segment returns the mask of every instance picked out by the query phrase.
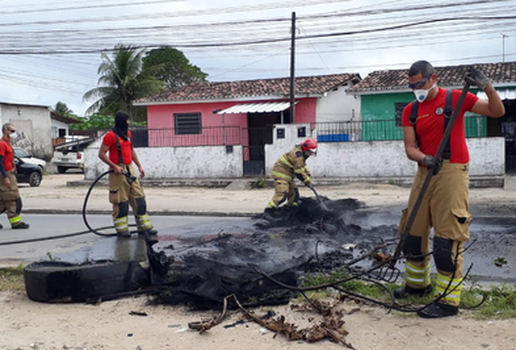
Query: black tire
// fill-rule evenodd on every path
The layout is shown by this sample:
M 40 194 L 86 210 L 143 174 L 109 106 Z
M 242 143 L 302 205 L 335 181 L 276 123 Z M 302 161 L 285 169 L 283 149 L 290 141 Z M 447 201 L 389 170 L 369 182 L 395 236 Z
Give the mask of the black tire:
M 42 179 L 42 175 L 40 172 L 36 171 L 35 171 L 31 173 L 29 177 L 29 185 L 32 187 L 38 187 L 41 183 Z
M 67 167 L 59 166 L 57 168 L 58 172 L 62 174 L 66 172 L 68 168 Z
M 25 286 L 28 297 L 32 300 L 40 302 L 82 302 L 94 298 L 120 293 L 134 291 L 150 283 L 149 271 L 145 269 L 136 261 L 115 261 L 106 260 L 102 261 L 90 262 L 80 264 L 74 264 L 66 262 L 50 261 L 32 263 L 25 268 L 24 273 Z

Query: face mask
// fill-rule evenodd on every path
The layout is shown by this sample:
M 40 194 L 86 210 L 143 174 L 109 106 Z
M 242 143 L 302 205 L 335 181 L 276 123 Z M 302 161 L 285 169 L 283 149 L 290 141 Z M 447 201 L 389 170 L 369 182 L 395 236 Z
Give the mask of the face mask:
M 435 83 L 428 89 L 418 89 L 413 91 L 418 102 L 421 103 L 425 101 L 429 93 L 429 91 L 436 87 L 436 83 Z
M 10 134 L 10 138 L 11 140 L 15 140 L 17 137 L 18 136 L 16 132 Z

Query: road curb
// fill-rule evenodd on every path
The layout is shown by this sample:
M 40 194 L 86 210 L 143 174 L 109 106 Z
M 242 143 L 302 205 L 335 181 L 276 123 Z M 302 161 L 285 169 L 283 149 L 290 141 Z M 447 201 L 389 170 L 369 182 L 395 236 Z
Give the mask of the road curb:
M 198 211 L 149 211 L 148 213 L 151 217 L 152 215 L 159 216 L 202 216 L 225 217 L 252 217 L 260 214 L 263 212 L 222 212 L 208 211 L 204 212 Z M 74 215 L 82 215 L 82 210 L 48 209 L 24 209 L 21 214 L 51 214 Z M 109 210 L 89 210 L 86 215 L 110 215 L 113 213 Z

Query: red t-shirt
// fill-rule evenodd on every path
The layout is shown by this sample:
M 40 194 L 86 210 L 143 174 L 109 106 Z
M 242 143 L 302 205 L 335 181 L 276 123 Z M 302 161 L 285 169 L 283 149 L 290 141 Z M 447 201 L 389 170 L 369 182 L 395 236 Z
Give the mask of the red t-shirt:
M 14 158 L 14 153 L 11 144 L 3 139 L 1 139 L 0 142 L 0 156 L 4 156 L 3 163 L 3 164 L 5 171 L 9 171 L 13 170 Z
M 119 159 L 119 155 L 117 142 L 114 131 L 110 130 L 103 138 L 102 144 L 109 147 L 109 158 L 113 163 L 118 164 L 122 163 Z M 132 140 L 132 135 L 131 131 L 128 131 L 128 139 L 127 141 L 120 137 L 118 137 L 121 147 L 121 153 L 123 158 L 123 164 L 128 165 L 132 163 L 132 145 L 131 138 Z
M 438 95 L 431 100 L 418 103 L 418 115 L 416 125 L 416 129 L 418 140 L 418 147 L 424 154 L 434 156 L 436 153 L 445 130 L 444 123 L 444 114 L 446 90 L 439 87 Z M 479 98 L 473 94 L 468 92 L 460 110 L 450 135 L 450 163 L 469 163 L 469 153 L 466 142 L 465 131 L 465 120 L 464 116 L 465 112 L 470 111 Z M 402 127 L 414 127 L 410 121 L 410 116 L 412 109 L 412 103 L 410 103 L 403 109 L 402 120 Z M 462 91 L 458 90 L 453 90 L 452 95 L 452 106 L 455 107 L 458 101 Z M 437 115 L 436 110 L 442 113 Z

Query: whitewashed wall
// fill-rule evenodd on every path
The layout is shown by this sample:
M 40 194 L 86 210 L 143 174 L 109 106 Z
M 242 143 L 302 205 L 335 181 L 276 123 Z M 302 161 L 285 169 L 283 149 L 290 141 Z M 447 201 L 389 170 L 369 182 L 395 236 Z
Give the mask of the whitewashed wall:
M 412 177 L 417 169 L 416 163 L 406 157 L 402 141 L 379 141 L 377 142 L 354 142 L 318 143 L 318 156 L 307 159 L 307 164 L 314 178 L 323 177 L 335 178 L 346 177 Z M 243 176 L 243 158 L 241 146 L 233 146 L 233 153 L 227 153 L 224 146 L 208 147 L 146 148 L 137 148 L 137 153 L 149 179 L 198 178 L 238 178 Z M 505 141 L 503 137 L 467 139 L 471 159 L 470 176 L 500 176 L 505 174 Z M 274 129 L 273 145 L 265 145 L 266 163 L 266 174 L 270 175 L 273 164 L 281 155 L 309 137 L 315 137 L 316 130 L 310 130 L 310 124 L 299 124 L 295 125 L 277 125 L 276 128 L 285 128 L 285 138 L 277 140 L 277 133 Z M 94 179 L 109 168 L 98 157 L 100 141 L 98 141 L 85 150 L 85 179 Z M 297 137 L 299 127 L 306 127 L 307 137 Z
M 25 149 L 36 157 L 48 160 L 52 157 L 53 152 L 52 143 L 50 111 L 48 107 L 40 106 L 5 104 L 0 103 L 0 120 L 2 125 L 7 122 L 13 123 L 17 130 L 19 136 L 13 145 Z
M 344 142 L 318 143 L 318 156 L 307 159 L 307 164 L 313 177 L 401 177 L 413 176 L 417 169 L 416 163 L 407 159 L 402 141 L 378 141 L 376 142 Z M 477 138 L 467 139 L 470 155 L 470 176 L 496 176 L 505 174 L 505 141 L 503 137 L 492 137 L 488 138 Z M 293 148 L 295 144 L 301 143 L 305 138 L 297 138 L 297 126 L 287 125 L 280 125 L 286 128 L 285 139 L 277 140 L 274 133 L 274 145 L 265 145 L 266 163 L 266 174 L 269 175 L 276 160 L 284 153 Z M 310 134 L 315 138 L 316 130 Z
M 345 92 L 351 85 L 338 86 L 338 89 L 327 93 L 323 96 L 317 99 L 316 110 L 317 122 L 341 122 L 351 120 L 359 120 L 360 118 L 359 114 L 361 101 L 361 98 L 356 98 L 352 95 Z
M 243 158 L 241 146 L 233 146 L 233 153 L 226 153 L 226 146 L 214 146 L 212 147 L 198 147 L 154 148 L 136 148 L 138 157 L 146 173 L 146 178 L 153 179 L 192 178 L 237 178 L 243 176 Z M 102 173 L 108 170 L 108 166 L 98 158 L 99 144 L 89 146 L 85 151 L 85 179 L 93 180 Z

